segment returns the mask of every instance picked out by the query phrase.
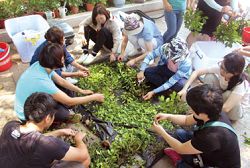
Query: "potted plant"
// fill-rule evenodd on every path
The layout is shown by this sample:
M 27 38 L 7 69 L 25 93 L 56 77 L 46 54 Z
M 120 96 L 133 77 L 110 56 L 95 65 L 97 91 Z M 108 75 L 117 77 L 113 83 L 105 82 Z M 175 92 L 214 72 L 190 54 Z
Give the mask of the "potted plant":
M 204 24 L 205 24 L 208 17 L 204 16 L 202 16 L 202 11 L 196 10 L 188 9 L 185 14 L 184 17 L 184 19 L 185 27 L 194 33 L 196 33 L 200 32 Z
M 0 28 L 4 28 L 4 23 L 5 19 L 9 19 L 8 18 L 20 16 L 24 14 L 24 9 L 22 5 L 21 0 L 9 0 L 7 1 L 0 1 Z
M 5 11 L 5 3 L 4 2 L 6 1 L 0 1 L 0 12 L 1 10 L 0 15 L 0 29 L 4 28 L 4 23 L 5 19 L 9 16 Z
M 52 1 L 46 1 L 46 7 L 45 5 L 46 9 L 46 10 L 51 11 L 54 13 L 54 17 L 59 18 L 60 17 L 58 8 L 60 7 L 61 1 L 59 0 L 54 0 Z
M 103 3 L 101 4 L 106 5 L 107 4 L 107 0 L 86 0 L 85 2 L 86 6 L 86 10 L 88 11 L 92 11 L 96 3 Z
M 28 1 L 24 1 L 23 5 L 24 3 L 25 13 L 28 15 L 36 14 L 40 15 L 45 18 L 45 13 L 43 12 L 47 10 L 46 3 L 46 1 L 36 0 L 26 0 Z
M 71 13 L 73 14 L 77 14 L 79 11 L 79 5 L 80 5 L 84 2 L 81 0 L 68 0 L 68 5 L 69 3 Z
M 86 3 L 86 10 L 88 11 L 92 11 L 94 7 L 95 3 L 99 2 L 97 1 L 99 0 L 87 0 Z
M 241 22 L 234 20 L 230 20 L 226 23 L 221 22 L 214 33 L 216 40 L 221 41 L 227 47 L 232 47 L 233 45 L 233 43 L 240 43 L 241 41 L 241 35 L 242 29 Z

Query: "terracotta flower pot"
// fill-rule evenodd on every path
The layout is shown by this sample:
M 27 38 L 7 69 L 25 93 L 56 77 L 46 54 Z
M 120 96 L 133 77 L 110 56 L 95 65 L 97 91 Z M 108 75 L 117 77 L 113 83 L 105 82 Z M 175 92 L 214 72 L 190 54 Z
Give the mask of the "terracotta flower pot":
M 79 13 L 79 7 L 75 6 L 70 6 L 70 9 L 72 14 L 76 14 Z
M 45 20 L 46 18 L 45 12 L 35 12 L 32 14 L 36 14 L 41 15 Z
M 55 15 L 55 18 L 60 18 L 60 14 L 58 9 L 54 9 L 53 11 Z
M 0 19 L 0 29 L 4 29 L 5 27 L 4 23 L 5 19 Z
M 86 10 L 88 11 L 92 11 L 94 7 L 94 4 L 86 3 Z

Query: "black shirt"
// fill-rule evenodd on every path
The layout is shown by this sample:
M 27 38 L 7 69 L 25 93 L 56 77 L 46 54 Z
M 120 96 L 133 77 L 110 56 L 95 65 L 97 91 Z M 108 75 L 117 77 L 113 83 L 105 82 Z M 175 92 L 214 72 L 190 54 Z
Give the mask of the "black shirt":
M 231 131 L 229 129 L 222 127 L 206 127 L 200 130 L 194 131 L 194 135 L 192 139 L 191 140 L 191 145 L 198 150 L 203 152 L 201 155 L 203 162 L 205 166 L 214 166 L 222 168 L 240 168 L 240 153 L 237 136 Z M 231 124 L 228 118 L 225 113 L 221 112 L 221 117 L 217 120 L 225 123 L 229 125 L 231 125 Z M 201 125 L 203 124 L 200 120 L 199 122 L 198 120 L 197 125 Z
M 69 149 L 69 145 L 63 141 L 57 138 L 50 136 L 46 136 L 36 131 L 24 134 L 19 132 L 20 123 L 16 121 L 12 121 L 7 123 L 3 129 L 2 134 L 0 138 L 0 167 L 3 168 L 44 168 L 51 167 L 51 163 L 55 160 L 61 160 L 65 155 Z M 10 134 L 16 129 L 17 135 L 20 133 L 20 137 L 16 137 Z

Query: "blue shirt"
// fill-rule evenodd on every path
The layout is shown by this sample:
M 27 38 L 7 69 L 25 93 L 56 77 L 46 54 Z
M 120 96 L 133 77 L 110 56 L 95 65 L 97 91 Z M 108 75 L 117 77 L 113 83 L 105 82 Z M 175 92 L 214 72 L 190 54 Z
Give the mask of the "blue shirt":
M 168 89 L 181 79 L 184 78 L 188 79 L 190 76 L 192 72 L 192 66 L 191 61 L 188 56 L 185 60 L 178 62 L 178 67 L 177 71 L 173 76 L 169 78 L 169 80 L 159 87 L 153 90 L 155 92 L 153 93 L 158 93 Z M 163 46 L 161 46 L 159 47 L 147 55 L 143 61 L 140 68 L 141 71 L 145 71 L 145 70 L 148 66 L 150 61 L 160 56 L 160 61 L 159 59 L 158 65 L 162 65 L 167 64 L 168 60 L 168 58 L 164 53 Z
M 31 65 L 36 62 L 39 61 L 39 56 L 43 48 L 47 45 L 48 41 L 47 40 L 41 44 L 35 51 L 33 56 L 32 57 L 30 64 Z M 63 46 L 64 52 L 65 65 L 66 67 L 74 61 L 74 59 L 67 50 L 65 45 Z M 62 69 L 60 68 L 58 69 L 55 70 L 55 71 L 58 75 L 62 76 L 61 71 L 62 73 Z
M 144 26 L 142 31 L 138 34 L 135 36 L 139 39 L 140 38 L 142 38 L 146 41 L 150 41 L 154 38 L 155 38 L 157 42 L 157 46 L 159 46 L 163 44 L 163 35 L 162 37 L 161 33 L 154 23 L 152 21 L 145 18 L 143 18 Z
M 56 86 L 53 81 L 52 78 L 56 72 L 52 71 L 49 75 L 47 72 L 44 67 L 41 66 L 38 61 L 37 61 L 28 68 L 21 76 L 18 81 L 16 88 L 16 92 L 14 109 L 19 119 L 24 120 L 25 120 L 24 113 L 24 104 L 26 100 L 32 93 L 39 92 L 44 92 L 52 95 L 57 93 L 60 91 Z
M 172 5 L 172 9 L 175 10 L 185 11 L 186 7 L 186 0 L 168 0 L 168 2 Z

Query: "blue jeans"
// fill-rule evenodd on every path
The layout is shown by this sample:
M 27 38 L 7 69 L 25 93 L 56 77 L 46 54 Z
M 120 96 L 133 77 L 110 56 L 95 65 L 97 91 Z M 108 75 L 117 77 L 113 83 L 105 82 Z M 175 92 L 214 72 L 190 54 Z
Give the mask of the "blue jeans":
M 150 67 L 146 69 L 144 73 L 145 77 L 149 83 L 152 83 L 155 87 L 159 87 L 160 86 L 169 80 L 170 76 L 171 77 L 176 73 L 174 72 L 173 72 L 168 69 L 167 64 L 163 64 L 165 65 L 159 65 L 154 67 Z M 169 89 L 171 89 L 177 92 L 181 90 L 183 87 L 187 79 L 185 78 L 183 78 L 176 83 Z
M 173 137 L 180 141 L 182 143 L 184 143 L 192 139 L 193 135 L 193 131 L 189 131 L 182 129 L 177 129 L 175 132 L 174 136 Z M 196 156 L 194 155 L 181 155 L 182 159 L 182 160 L 177 163 L 177 168 L 192 168 L 194 167 L 193 162 L 193 158 Z
M 164 11 L 165 19 L 165 21 L 167 25 L 167 30 L 164 34 L 163 37 L 164 43 L 168 43 L 169 42 L 175 37 L 176 37 L 177 34 L 180 29 L 181 25 L 182 25 L 184 12 L 182 11 L 174 10 L 170 12 Z

